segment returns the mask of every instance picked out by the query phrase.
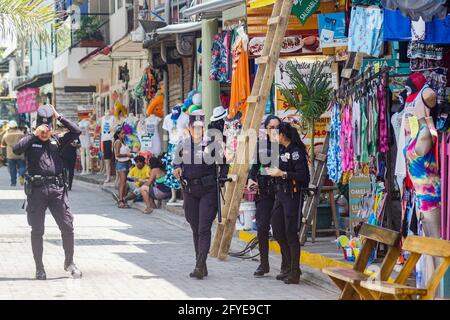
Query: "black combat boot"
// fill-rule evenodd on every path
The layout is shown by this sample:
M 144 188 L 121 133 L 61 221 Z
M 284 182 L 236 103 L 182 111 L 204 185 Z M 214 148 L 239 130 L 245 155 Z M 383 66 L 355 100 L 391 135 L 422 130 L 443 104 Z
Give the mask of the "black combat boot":
M 36 269 L 36 279 L 39 280 L 46 280 L 46 273 L 43 266 L 37 266 Z
M 260 254 L 260 264 L 254 273 L 254 276 L 263 276 L 271 271 L 270 270 L 268 255 L 268 245 L 267 247 L 262 243 L 259 244 Z
M 268 264 L 261 263 L 258 267 L 254 273 L 254 276 L 263 276 L 268 273 L 270 272 L 270 268 Z
M 301 274 L 302 274 L 300 269 L 297 269 L 297 270 L 290 272 L 287 278 L 284 279 L 284 283 L 287 284 L 299 284 L 299 282 Z
M 281 280 L 282 281 L 286 279 L 290 273 L 291 271 L 291 266 L 288 259 L 285 258 L 284 259 L 282 255 L 281 272 L 276 277 L 277 280 Z
M 207 256 L 204 254 L 199 254 L 197 259 L 195 268 L 191 274 L 190 275 L 191 277 L 199 279 L 203 279 L 207 274 L 206 260 Z
M 196 276 L 194 275 L 195 267 L 194 270 L 188 275 L 192 278 L 193 278 Z M 198 253 L 196 253 L 196 265 L 197 263 L 198 257 Z
M 82 277 L 82 273 L 80 269 L 78 267 L 73 261 L 71 262 L 69 262 L 65 261 L 64 266 L 64 270 L 70 272 L 72 278 L 77 279 L 83 278 Z

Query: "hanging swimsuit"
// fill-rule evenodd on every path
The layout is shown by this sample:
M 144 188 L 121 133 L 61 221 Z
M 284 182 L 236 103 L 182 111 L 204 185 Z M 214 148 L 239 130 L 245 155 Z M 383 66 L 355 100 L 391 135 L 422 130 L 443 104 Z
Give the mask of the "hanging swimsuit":
M 343 175 L 342 182 L 344 185 L 348 183 L 353 173 L 354 166 L 353 157 L 353 145 L 352 134 L 351 115 L 350 106 L 346 105 L 344 109 L 343 116 L 343 120 L 341 126 L 341 142 L 340 140 L 341 145 L 342 155 L 342 167 Z
M 381 153 L 386 153 L 389 151 L 388 134 L 387 118 L 386 117 L 387 113 L 387 109 L 386 109 L 384 92 L 383 83 L 378 86 L 377 95 L 379 106 L 379 128 L 378 151 Z
M 426 127 L 422 125 L 415 139 L 411 140 L 409 144 L 406 145 L 404 151 L 407 163 L 407 169 L 410 178 L 413 184 L 416 195 L 417 208 L 422 212 L 429 212 L 437 208 L 440 208 L 441 196 L 441 192 L 440 175 L 433 147 L 423 156 L 418 155 L 415 150 L 417 139 L 421 130 Z
M 371 140 L 369 148 L 369 155 L 374 156 L 376 156 L 377 150 L 377 137 L 378 119 L 377 104 L 376 95 L 372 93 L 372 96 L 369 98 L 371 102 L 371 113 L 372 111 L 371 118 Z
M 368 165 L 369 161 L 368 156 L 368 134 L 367 130 L 368 124 L 368 120 L 366 115 L 367 111 L 367 97 L 364 97 L 362 101 L 361 108 L 360 107 L 361 114 L 361 118 L 360 143 L 361 149 L 360 160 L 361 166 L 362 164 L 364 174 L 368 175 Z
M 341 131 L 340 108 L 339 103 L 335 102 L 332 109 L 331 114 L 331 125 L 330 140 L 328 152 L 327 157 L 327 166 L 329 178 L 334 182 L 337 183 L 340 181 L 342 173 L 341 162 L 341 154 L 340 139 Z

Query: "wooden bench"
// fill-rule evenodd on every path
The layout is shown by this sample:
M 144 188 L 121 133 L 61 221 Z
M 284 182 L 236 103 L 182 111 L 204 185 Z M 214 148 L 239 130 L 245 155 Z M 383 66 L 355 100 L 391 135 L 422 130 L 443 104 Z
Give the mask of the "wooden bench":
M 380 282 L 367 280 L 360 283 L 361 287 L 365 288 L 372 295 L 373 299 L 385 299 L 406 300 L 415 299 L 426 300 L 433 299 L 440 281 L 445 274 L 450 264 L 450 241 L 436 239 L 416 236 L 408 236 L 405 241 L 402 249 L 410 252 L 411 254 L 397 277 L 393 283 L 389 283 L 385 281 Z M 441 260 L 431 277 L 425 289 L 412 287 L 405 285 L 408 278 L 422 255 L 434 256 L 435 260 Z
M 333 282 L 342 290 L 339 299 L 346 300 L 373 299 L 373 296 L 369 293 L 367 289 L 361 287 L 360 283 L 369 279 L 370 276 L 364 273 L 367 267 L 369 258 L 374 250 L 377 243 L 383 243 L 389 247 L 388 251 L 378 272 L 376 272 L 375 277 L 383 281 L 388 279 L 395 265 L 400 254 L 400 234 L 397 232 L 365 223 L 363 224 L 359 233 L 363 238 L 362 248 L 352 269 L 348 268 L 325 268 L 321 271 L 328 275 Z

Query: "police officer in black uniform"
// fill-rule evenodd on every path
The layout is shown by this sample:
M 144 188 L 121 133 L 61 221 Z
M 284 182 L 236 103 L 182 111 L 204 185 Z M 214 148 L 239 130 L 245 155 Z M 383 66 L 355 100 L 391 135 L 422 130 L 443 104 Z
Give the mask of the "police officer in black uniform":
M 190 277 L 200 279 L 208 275 L 206 263 L 211 241 L 211 228 L 218 210 L 217 173 L 219 170 L 219 178 L 225 179 L 228 172 L 228 167 L 223 158 L 223 153 L 220 147 L 222 143 L 222 139 L 216 139 L 213 144 L 204 133 L 204 113 L 200 110 L 196 110 L 189 115 L 189 136 L 177 146 L 175 150 L 174 165 L 174 174 L 177 179 L 181 180 L 184 191 L 183 195 L 185 216 L 191 227 L 193 234 L 193 239 L 196 256 L 196 264 L 194 270 L 190 273 Z M 216 169 L 218 165 L 220 170 Z
M 283 122 L 278 126 L 278 133 L 274 140 L 280 143 L 279 160 L 279 168 L 274 167 L 267 169 L 268 174 L 275 178 L 276 186 L 275 204 L 274 205 L 271 222 L 274 236 L 280 246 L 282 254 L 289 263 L 289 268 L 285 269 L 286 273 L 279 279 L 288 284 L 298 284 L 301 273 L 299 264 L 300 254 L 300 244 L 298 232 L 300 228 L 301 214 L 303 202 L 301 188 L 307 188 L 309 184 L 310 178 L 306 149 L 297 132 L 289 123 Z
M 264 126 L 267 131 L 267 140 L 258 140 L 256 163 L 253 164 L 249 173 L 249 178 L 247 188 L 251 190 L 257 190 L 255 199 L 256 205 L 256 211 L 255 215 L 257 228 L 257 234 L 260 256 L 260 264 L 254 273 L 255 276 L 262 276 L 270 271 L 269 260 L 269 238 L 270 224 L 275 198 L 274 179 L 267 174 L 266 170 L 271 164 L 271 156 L 278 156 L 278 149 L 276 154 L 272 155 L 272 146 L 278 148 L 278 144 L 272 144 L 269 137 L 275 132 L 281 122 L 279 118 L 273 115 L 269 115 L 264 122 Z M 282 265 L 288 264 L 284 258 Z
M 18 155 L 24 153 L 28 170 L 28 174 L 26 178 L 25 190 L 28 204 L 26 209 L 28 222 L 32 229 L 31 234 L 31 240 L 33 255 L 36 265 L 36 279 L 45 281 L 46 275 L 42 259 L 43 251 L 43 243 L 45 212 L 48 207 L 61 232 L 65 256 L 64 269 L 70 272 L 73 278 L 80 278 L 82 274 L 73 261 L 74 249 L 74 240 L 73 217 L 69 209 L 65 180 L 63 172 L 63 160 L 61 150 L 68 144 L 78 138 L 81 132 L 77 125 L 58 114 L 52 105 L 44 105 L 39 108 L 37 114 L 37 128 L 33 134 L 29 134 L 22 138 L 13 148 L 13 152 Z M 60 138 L 54 136 L 52 130 L 52 121 L 54 117 L 70 131 Z

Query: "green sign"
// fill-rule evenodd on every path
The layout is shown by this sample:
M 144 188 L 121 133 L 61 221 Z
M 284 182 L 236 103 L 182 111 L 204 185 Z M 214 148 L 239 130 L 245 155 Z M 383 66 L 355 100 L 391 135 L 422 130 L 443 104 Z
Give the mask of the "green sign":
M 302 23 L 304 25 L 307 19 L 316 12 L 319 8 L 320 4 L 320 0 L 294 0 L 293 2 L 292 12 Z

